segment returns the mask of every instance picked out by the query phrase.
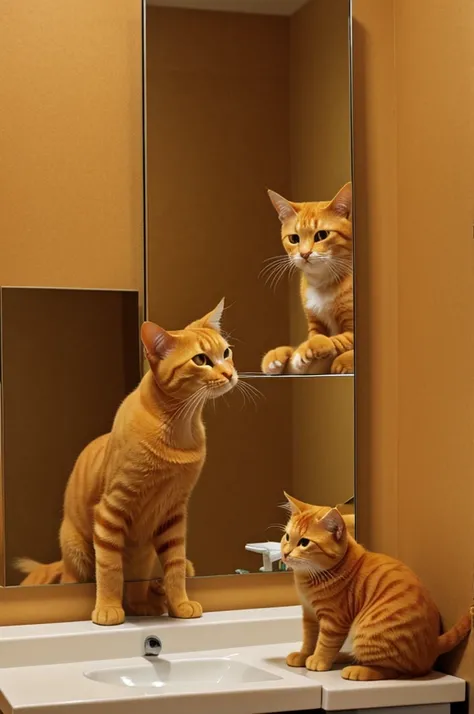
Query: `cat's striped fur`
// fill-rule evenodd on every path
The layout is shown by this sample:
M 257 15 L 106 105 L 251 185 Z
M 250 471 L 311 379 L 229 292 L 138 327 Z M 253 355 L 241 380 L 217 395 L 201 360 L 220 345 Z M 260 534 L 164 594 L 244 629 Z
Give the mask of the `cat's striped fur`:
M 470 618 L 467 614 L 448 632 L 440 635 L 440 614 L 428 591 L 415 574 L 403 563 L 385 555 L 368 552 L 349 535 L 343 518 L 336 508 L 319 518 L 318 509 L 288 496 L 292 512 L 282 543 L 282 559 L 294 572 L 296 585 L 303 610 L 303 643 L 300 651 L 292 653 L 287 658 L 287 665 L 317 671 L 328 671 L 336 661 L 347 661 L 339 652 L 348 635 L 352 635 L 352 664 L 341 671 L 344 678 L 356 680 L 372 680 L 424 675 L 430 671 L 439 655 L 451 650 L 469 633 L 471 626 Z
M 24 583 L 29 584 L 49 574 L 66 583 L 97 580 L 96 606 L 91 619 L 97 624 L 110 625 L 122 623 L 124 616 L 122 600 L 124 579 L 135 581 L 128 589 L 129 606 L 134 614 L 161 614 L 164 608 L 163 591 L 157 582 L 150 586 L 149 579 L 157 574 L 157 557 L 162 565 L 166 598 L 170 615 L 183 618 L 198 617 L 203 613 L 200 604 L 188 600 L 185 584 L 186 569 L 193 568 L 186 560 L 186 528 L 188 501 L 202 469 L 206 454 L 206 437 L 202 414 L 204 403 L 229 391 L 238 382 L 231 351 L 220 331 L 220 321 L 223 309 L 223 301 L 214 311 L 180 331 L 169 333 L 150 322 L 142 326 L 142 338 L 150 368 L 137 389 L 124 400 L 116 415 L 111 433 L 101 436 L 88 445 L 79 456 L 66 488 L 63 519 L 60 530 L 62 562 L 41 567 L 38 574 L 29 562 L 23 562 L 24 569 L 32 571 Z
M 301 300 L 308 326 L 308 338 L 296 348 L 289 346 L 281 346 L 269 351 L 262 360 L 262 371 L 267 374 L 281 374 L 352 373 L 354 369 L 354 334 L 352 257 L 352 196 L 351 183 L 346 183 L 331 201 L 298 203 L 289 201 L 273 191 L 268 192 L 281 221 L 281 239 L 288 258 L 279 257 L 265 270 L 274 271 L 277 277 L 282 275 L 285 268 L 301 270 L 300 290 Z

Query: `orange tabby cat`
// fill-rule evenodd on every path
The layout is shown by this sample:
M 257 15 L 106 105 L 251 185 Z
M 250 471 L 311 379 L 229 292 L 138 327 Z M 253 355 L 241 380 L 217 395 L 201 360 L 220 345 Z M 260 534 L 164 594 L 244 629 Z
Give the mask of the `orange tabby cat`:
M 154 573 L 158 555 L 164 574 L 164 588 L 170 614 L 182 618 L 199 617 L 202 613 L 201 605 L 188 599 L 185 586 L 186 564 L 185 544 L 188 501 L 202 469 L 206 454 L 206 437 L 202 414 L 205 402 L 225 394 L 236 385 L 238 377 L 233 365 L 231 349 L 220 333 L 220 322 L 223 310 L 223 300 L 214 311 L 180 331 L 168 332 L 149 321 L 142 326 L 142 339 L 150 367 L 137 389 L 126 398 L 117 412 L 111 433 L 101 436 L 87 446 L 77 460 L 65 491 L 64 515 L 60 530 L 62 562 L 48 566 L 53 575 L 60 570 L 62 583 L 91 581 L 95 576 L 97 583 L 96 605 L 92 617 L 95 624 L 116 625 L 125 619 L 122 605 L 124 578 L 135 581 L 128 592 L 134 614 L 160 614 L 164 611 L 161 587 L 150 588 L 148 580 Z M 31 569 L 31 562 L 23 562 L 24 570 Z
M 319 519 L 317 508 L 287 496 L 293 512 L 281 544 L 283 561 L 292 569 L 303 610 L 304 637 L 301 651 L 292 653 L 287 658 L 287 665 L 317 671 L 328 671 L 336 661 L 348 661 L 338 654 L 350 631 L 353 637 L 353 664 L 342 670 L 342 677 L 354 680 L 374 680 L 423 675 L 430 671 L 438 656 L 453 649 L 470 631 L 470 617 L 466 614 L 455 627 L 440 636 L 439 612 L 428 591 L 414 573 L 402 563 L 385 555 L 368 552 L 349 535 L 343 518 L 336 508 Z
M 298 374 L 335 373 L 352 373 L 354 362 L 352 252 L 352 197 L 351 184 L 347 183 L 331 201 L 298 203 L 289 201 L 273 191 L 269 191 L 269 196 L 280 218 L 282 242 L 288 257 L 288 267 L 295 267 L 301 271 L 300 294 L 308 325 L 308 339 L 296 348 L 283 346 L 270 350 L 262 359 L 262 372 L 272 375 L 286 373 Z

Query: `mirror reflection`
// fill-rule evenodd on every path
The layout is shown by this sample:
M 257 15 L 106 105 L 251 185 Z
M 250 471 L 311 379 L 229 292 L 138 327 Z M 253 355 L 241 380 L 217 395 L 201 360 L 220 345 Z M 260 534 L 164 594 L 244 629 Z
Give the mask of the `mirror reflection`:
M 234 353 L 240 371 L 269 373 L 349 373 L 353 372 L 352 243 L 350 180 L 351 168 L 348 21 L 348 0 L 309 0 L 305 2 L 187 2 L 153 0 L 147 4 L 147 68 L 148 294 L 150 319 L 164 325 L 185 325 L 191 300 L 199 315 L 224 295 L 232 309 L 232 333 L 235 337 Z
M 178 617 L 198 617 L 201 606 L 187 599 L 185 577 L 283 570 L 279 548 L 286 493 L 325 509 L 336 505 L 354 530 L 354 472 L 352 222 L 348 23 L 348 0 L 197 0 L 190 2 L 152 0 L 146 7 L 147 262 L 146 323 L 139 319 L 139 294 L 133 291 L 2 288 L 1 298 L 4 548 L 2 553 L 6 586 L 98 581 L 98 594 L 93 619 L 101 625 L 122 622 L 122 580 L 133 581 L 126 605 L 135 615 L 168 611 Z M 29 358 L 42 345 L 32 372 Z

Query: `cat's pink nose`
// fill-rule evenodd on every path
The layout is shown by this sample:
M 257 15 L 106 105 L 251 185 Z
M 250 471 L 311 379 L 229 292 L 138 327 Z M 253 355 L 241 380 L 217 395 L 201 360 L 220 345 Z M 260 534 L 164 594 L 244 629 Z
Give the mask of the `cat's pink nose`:
M 301 252 L 300 254 L 303 259 L 307 261 L 311 254 L 311 251 L 308 252 L 303 253 Z

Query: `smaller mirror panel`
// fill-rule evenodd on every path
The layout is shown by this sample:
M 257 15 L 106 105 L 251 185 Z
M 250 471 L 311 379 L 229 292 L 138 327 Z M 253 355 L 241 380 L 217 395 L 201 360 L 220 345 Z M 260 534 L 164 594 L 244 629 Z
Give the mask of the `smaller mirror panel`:
M 138 291 L 122 291 L 26 288 L 1 288 L 1 370 L 3 445 L 2 449 L 5 552 L 5 572 L 2 584 L 18 585 L 24 576 L 13 567 L 15 558 L 26 556 L 47 564 L 60 558 L 58 536 L 62 513 L 64 490 L 76 458 L 87 443 L 102 433 L 109 431 L 116 410 L 123 399 L 137 384 L 140 378 L 140 353 L 138 337 Z
M 205 466 L 191 499 L 188 535 L 188 552 L 198 575 L 229 574 L 241 569 L 256 573 L 262 565 L 262 556 L 245 551 L 247 543 L 281 540 L 281 530 L 274 524 L 285 524 L 288 513 L 280 507 L 284 502 L 284 490 L 301 500 L 318 505 L 334 506 L 354 497 L 353 377 L 295 377 L 283 378 L 263 377 L 248 382 L 261 393 L 255 395 L 255 403 L 235 392 L 207 407 L 206 416 L 208 440 L 208 454 Z

